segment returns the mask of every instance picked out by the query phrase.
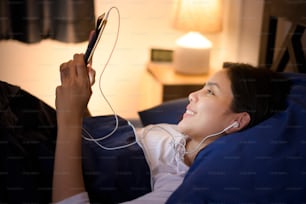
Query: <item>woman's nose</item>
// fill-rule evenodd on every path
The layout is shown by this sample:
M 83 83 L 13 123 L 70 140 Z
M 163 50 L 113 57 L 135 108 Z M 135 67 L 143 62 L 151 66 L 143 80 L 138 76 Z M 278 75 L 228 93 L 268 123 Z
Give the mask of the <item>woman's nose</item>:
M 190 102 L 195 100 L 195 98 L 196 92 L 191 92 L 188 97 L 188 98 Z

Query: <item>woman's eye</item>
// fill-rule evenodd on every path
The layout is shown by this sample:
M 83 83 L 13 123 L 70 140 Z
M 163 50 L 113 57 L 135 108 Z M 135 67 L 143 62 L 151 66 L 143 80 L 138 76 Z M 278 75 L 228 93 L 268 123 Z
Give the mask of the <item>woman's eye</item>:
M 206 89 L 206 94 L 209 95 L 214 95 L 214 92 L 210 89 Z

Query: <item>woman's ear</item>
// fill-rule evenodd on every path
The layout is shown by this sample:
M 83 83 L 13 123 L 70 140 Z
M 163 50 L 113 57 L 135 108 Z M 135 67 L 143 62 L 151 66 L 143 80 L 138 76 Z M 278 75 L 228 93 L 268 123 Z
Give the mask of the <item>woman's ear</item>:
M 238 113 L 236 118 L 235 119 L 235 123 L 236 121 L 238 125 L 236 125 L 226 131 L 227 135 L 228 134 L 232 133 L 237 132 L 243 129 L 249 124 L 251 119 L 249 114 L 246 112 L 241 112 L 243 113 Z

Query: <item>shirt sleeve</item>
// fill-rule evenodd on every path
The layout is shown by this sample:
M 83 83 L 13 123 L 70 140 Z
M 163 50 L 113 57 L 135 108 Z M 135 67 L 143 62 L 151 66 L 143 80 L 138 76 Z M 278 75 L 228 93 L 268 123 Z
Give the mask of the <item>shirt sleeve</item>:
M 170 196 L 177 188 L 181 183 L 183 179 L 182 178 L 181 176 L 171 174 L 163 173 L 165 174 L 161 174 L 157 175 L 158 179 L 154 186 L 154 191 L 153 191 L 133 200 L 127 202 L 121 203 L 124 204 L 162 204 L 166 203 L 166 202 Z
M 164 204 L 167 200 L 173 191 L 155 191 L 154 192 L 148 193 L 136 199 L 129 201 L 121 203 L 122 204 L 145 204 L 143 203 L 150 204 Z M 52 204 L 72 204 L 70 203 L 77 204 L 90 204 L 89 198 L 87 193 L 85 192 L 83 192 L 67 198 L 61 201 Z
M 182 177 L 180 176 L 167 173 L 157 174 L 158 179 L 154 186 L 154 191 L 151 192 L 137 198 L 130 201 L 124 202 L 120 204 L 162 204 L 166 203 L 166 202 L 170 196 L 182 182 Z M 72 196 L 54 204 L 89 204 L 90 202 L 87 192 L 83 192 L 82 193 Z
M 87 192 L 84 192 L 77 194 L 67 198 L 61 201 L 54 203 L 55 204 L 72 204 L 70 203 L 77 204 L 88 204 L 90 203 L 89 199 L 88 194 Z

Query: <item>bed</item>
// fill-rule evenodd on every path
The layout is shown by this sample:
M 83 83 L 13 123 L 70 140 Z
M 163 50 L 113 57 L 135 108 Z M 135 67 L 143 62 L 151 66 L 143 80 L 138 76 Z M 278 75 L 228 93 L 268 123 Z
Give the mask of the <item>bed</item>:
M 286 110 L 273 116 L 252 128 L 243 132 L 233 134 L 229 137 L 223 137 L 208 146 L 200 152 L 184 180 L 177 190 L 172 194 L 167 203 L 306 203 L 306 85 L 304 43 L 304 34 L 306 2 L 298 0 L 265 0 L 259 64 L 271 69 L 279 71 L 291 78 L 293 82 L 293 86 L 288 98 Z M 53 162 L 54 143 L 56 132 L 56 123 L 54 110 L 30 94 L 17 87 L 1 82 L 0 147 L 0 203 L 49 203 L 51 198 L 51 189 Z M 99 200 L 99 194 L 103 191 L 107 191 L 110 200 L 115 199 L 119 202 L 126 199 L 131 199 L 149 191 L 150 186 L 149 169 L 144 164 L 142 169 L 137 169 L 137 163 L 145 163 L 144 157 L 134 156 L 140 150 L 134 147 L 128 156 L 133 160 L 118 159 L 112 155 L 106 155 L 102 159 L 94 144 L 83 142 L 84 165 L 86 184 L 94 201 Z M 167 102 L 138 113 L 143 125 L 158 123 L 177 123 L 188 102 L 186 98 Z M 88 117 L 84 121 L 84 127 L 96 132 L 109 131 L 104 125 L 109 122 L 109 116 Z M 124 139 L 129 140 L 129 134 L 133 131 L 126 120 L 119 118 L 121 135 Z M 100 182 L 108 174 L 117 174 L 124 183 L 113 182 L 106 186 Z M 110 160 L 120 163 L 124 163 L 123 168 L 111 173 L 111 165 L 103 165 Z M 135 181 L 131 181 L 130 168 L 136 168 L 138 172 Z M 280 38 L 278 31 L 283 34 L 284 28 L 290 34 Z M 283 30 L 279 28 L 280 23 L 285 23 Z M 96 165 L 100 159 L 104 160 L 101 165 Z M 118 145 L 117 140 L 109 145 Z M 129 188 L 124 187 L 125 183 Z

